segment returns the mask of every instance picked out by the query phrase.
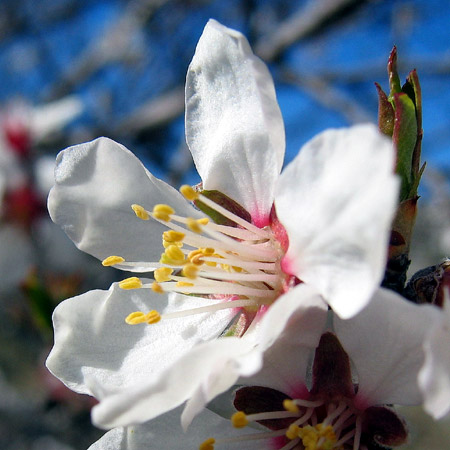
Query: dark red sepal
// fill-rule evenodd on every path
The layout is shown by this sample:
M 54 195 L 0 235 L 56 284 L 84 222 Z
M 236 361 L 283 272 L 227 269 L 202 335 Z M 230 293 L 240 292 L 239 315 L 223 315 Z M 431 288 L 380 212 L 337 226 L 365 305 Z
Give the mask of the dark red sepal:
M 383 406 L 373 406 L 366 409 L 363 416 L 363 433 L 369 449 L 376 448 L 388 448 L 400 446 L 406 442 L 408 434 L 405 423 L 397 414 L 393 409 Z
M 351 398 L 355 395 L 351 375 L 351 370 L 349 357 L 341 345 L 337 337 L 332 332 L 327 332 L 322 335 L 318 346 L 315 353 L 313 368 L 313 383 L 311 393 L 322 398 L 333 399 L 339 397 L 344 397 Z
M 253 386 L 249 387 L 243 387 L 237 390 L 235 394 L 234 405 L 238 411 L 243 411 L 246 415 L 264 412 L 279 411 L 284 411 L 283 402 L 286 399 L 290 399 L 290 397 L 280 391 L 270 388 L 259 386 Z M 271 419 L 259 421 L 257 422 L 272 430 L 276 430 L 286 428 L 295 420 L 291 418 L 289 419 Z

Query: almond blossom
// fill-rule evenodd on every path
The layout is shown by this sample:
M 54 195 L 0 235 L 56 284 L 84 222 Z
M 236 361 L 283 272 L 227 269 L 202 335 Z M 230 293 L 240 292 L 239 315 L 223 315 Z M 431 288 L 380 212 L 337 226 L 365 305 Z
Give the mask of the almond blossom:
M 46 363 L 51 371 L 74 390 L 97 396 L 102 401 L 93 416 L 97 424 L 107 427 L 144 421 L 176 407 L 203 389 L 209 398 L 217 394 L 207 389 L 208 375 L 218 364 L 224 368 L 224 380 L 217 393 L 241 376 L 260 369 L 262 353 L 283 330 L 283 325 L 296 310 L 305 311 L 310 304 L 303 296 L 306 284 L 318 292 L 341 318 L 352 317 L 368 304 L 384 273 L 387 242 L 398 193 L 398 181 L 393 173 L 395 155 L 391 144 L 371 124 L 326 131 L 307 143 L 280 176 L 285 148 L 284 128 L 272 80 L 266 66 L 254 56 L 244 36 L 211 20 L 206 26 L 188 71 L 186 85 L 186 139 L 203 183 L 199 190 L 184 185 L 179 192 L 149 173 L 130 151 L 106 137 L 66 149 L 58 155 L 54 185 L 48 200 L 50 214 L 79 248 L 101 259 L 104 265 L 141 273 L 153 272 L 154 280 L 132 276 L 111 287 L 109 291 L 92 291 L 64 302 L 54 311 L 55 345 Z M 186 364 L 194 371 L 187 384 L 175 385 Z M 187 424 L 201 403 L 192 402 L 186 420 Z M 266 335 L 258 331 L 264 319 L 268 323 Z M 222 335 L 238 337 L 213 340 Z

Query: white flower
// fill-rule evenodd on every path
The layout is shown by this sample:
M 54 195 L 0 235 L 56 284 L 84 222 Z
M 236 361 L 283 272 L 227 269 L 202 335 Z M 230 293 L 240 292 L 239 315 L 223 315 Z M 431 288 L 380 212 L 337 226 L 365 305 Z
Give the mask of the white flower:
M 220 363 L 224 371 L 223 387 L 240 375 L 258 370 L 263 351 L 282 330 L 291 313 L 308 307 L 308 290 L 299 281 L 314 287 L 343 319 L 357 314 L 369 301 L 384 272 L 387 243 L 399 185 L 393 171 L 395 157 L 391 144 L 371 125 L 326 131 L 305 145 L 297 157 L 280 176 L 284 153 L 284 130 L 271 76 L 262 62 L 253 55 L 244 36 L 211 20 L 204 30 L 188 72 L 186 87 L 186 137 L 203 184 L 203 195 L 184 186 L 183 195 L 151 175 L 126 147 L 104 138 L 70 148 L 57 155 L 56 183 L 49 196 L 49 213 L 81 249 L 118 268 L 143 273 L 153 270 L 156 282 L 133 277 L 111 287 L 110 291 L 93 291 L 62 303 L 55 312 L 55 345 L 46 363 L 52 372 L 74 390 L 96 395 L 104 400 L 93 415 L 97 423 L 106 427 L 146 420 L 181 404 L 198 390 L 206 389 L 208 399 L 215 394 L 206 388 L 209 373 Z M 187 364 L 196 373 L 179 389 L 174 383 Z M 214 339 L 227 329 L 229 334 L 249 337 L 245 339 L 229 338 L 189 349 L 203 341 Z M 272 326 L 266 335 L 258 332 L 260 319 L 272 315 Z M 185 200 L 195 200 L 196 204 L 221 223 L 215 223 Z M 251 359 L 247 354 L 256 344 L 260 346 Z M 289 307 L 283 311 L 274 307 L 283 301 Z M 153 325 L 129 326 L 145 322 Z M 156 391 L 162 394 L 155 402 Z
M 445 293 L 442 309 L 436 309 L 436 318 L 431 328 L 424 345 L 426 357 L 425 362 L 419 376 L 419 382 L 425 398 L 424 405 L 426 411 L 436 419 L 440 419 L 450 412 L 450 303 L 448 292 Z
M 304 312 L 292 315 L 278 339 L 265 351 L 263 368 L 254 376 L 242 376 L 237 381 L 240 386 L 234 395 L 234 406 L 239 412 L 231 414 L 231 423 L 204 409 L 183 434 L 179 422 L 179 410 L 175 410 L 156 419 L 138 426 L 113 429 L 90 449 L 118 449 L 171 448 L 175 449 L 196 448 L 203 450 L 279 449 L 286 450 L 302 445 L 309 450 L 358 449 L 398 446 L 406 441 L 408 433 L 403 421 L 390 405 L 416 405 L 421 403 L 421 395 L 416 379 L 424 358 L 421 346 L 434 315 L 430 306 L 416 306 L 390 291 L 379 289 L 370 305 L 354 318 L 344 321 L 334 316 L 334 332 L 324 331 L 325 309 L 315 307 L 315 313 L 306 318 Z M 222 412 L 232 409 L 228 393 L 222 396 Z M 190 367 L 178 374 L 178 380 L 181 384 L 191 373 Z M 218 372 L 210 380 L 210 386 L 221 382 Z

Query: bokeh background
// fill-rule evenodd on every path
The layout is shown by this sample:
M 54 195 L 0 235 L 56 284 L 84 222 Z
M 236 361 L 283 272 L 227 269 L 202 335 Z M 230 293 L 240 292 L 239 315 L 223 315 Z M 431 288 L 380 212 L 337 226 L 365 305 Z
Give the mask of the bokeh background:
M 428 163 L 420 190 L 421 196 L 418 221 L 413 244 L 411 272 L 438 262 L 450 253 L 450 30 L 450 5 L 448 0 L 147 0 L 0 0 L 0 6 L 0 335 L 0 448 L 7 450 L 58 450 L 85 449 L 103 433 L 90 425 L 89 410 L 94 401 L 71 393 L 45 370 L 44 361 L 52 344 L 51 311 L 60 300 L 93 288 L 106 288 L 118 275 L 114 269 L 107 269 L 77 249 L 49 219 L 45 205 L 57 152 L 66 147 L 104 135 L 119 141 L 137 154 L 153 174 L 175 185 L 199 182 L 184 140 L 184 78 L 203 27 L 211 17 L 246 34 L 255 52 L 267 62 L 273 75 L 281 109 L 285 120 L 288 163 L 308 139 L 326 128 L 377 120 L 377 96 L 373 82 L 378 81 L 387 92 L 386 62 L 393 45 L 397 45 L 401 79 L 416 67 L 422 84 L 424 125 L 423 160 Z

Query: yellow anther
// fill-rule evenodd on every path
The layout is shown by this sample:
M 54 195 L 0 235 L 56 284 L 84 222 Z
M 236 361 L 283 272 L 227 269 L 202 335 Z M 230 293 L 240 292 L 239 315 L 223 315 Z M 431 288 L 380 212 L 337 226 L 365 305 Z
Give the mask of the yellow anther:
M 199 450 L 214 450 L 214 446 L 215 442 L 216 442 L 214 438 L 209 438 L 206 440 L 199 446 Z
M 146 322 L 149 324 L 154 324 L 160 321 L 161 319 L 161 317 L 159 313 L 155 310 L 150 310 L 146 315 Z
M 294 413 L 299 413 L 300 410 L 293 400 L 289 399 L 285 399 L 283 402 L 283 407 L 288 411 Z
M 199 198 L 199 193 L 194 190 L 191 186 L 187 185 L 183 185 L 179 189 L 181 193 L 187 200 L 192 201 L 193 201 Z
M 165 253 L 170 260 L 179 261 L 185 261 L 185 256 L 183 252 L 179 247 L 175 245 L 170 245 L 165 251 Z
M 152 212 L 154 217 L 157 219 L 164 221 L 170 221 L 170 215 L 174 214 L 175 212 L 173 208 L 168 205 L 164 204 L 158 204 L 156 205 L 155 205 Z
M 232 268 L 235 272 L 240 273 L 244 270 L 241 267 L 237 266 L 232 266 Z
M 136 277 L 130 277 L 119 282 L 119 287 L 122 289 L 129 290 L 134 289 L 138 289 L 142 287 L 142 283 L 140 279 Z
M 171 258 L 165 253 L 163 253 L 159 261 L 162 264 L 176 266 L 183 266 L 186 262 L 186 260 L 185 259 L 181 260 L 175 260 Z
M 197 219 L 197 222 L 201 225 L 207 225 L 209 222 L 209 218 L 205 217 L 203 218 Z
M 159 293 L 160 294 L 164 293 L 164 291 L 162 287 L 159 283 L 155 282 L 153 282 L 151 288 L 155 293 Z
M 203 255 L 199 254 L 193 256 L 190 260 L 191 263 L 197 266 L 204 264 L 204 261 L 201 259 Z
M 200 249 L 202 253 L 206 256 L 210 256 L 214 255 L 215 251 L 215 249 L 207 247 L 206 248 L 202 248 Z
M 143 312 L 139 311 L 137 311 L 130 314 L 126 317 L 125 322 L 130 325 L 134 325 L 146 322 L 146 316 Z
M 105 266 L 112 266 L 123 262 L 126 260 L 122 257 L 118 256 L 109 256 L 102 261 L 102 265 Z
M 163 239 L 163 246 L 164 248 L 168 248 L 171 245 L 175 245 L 180 248 L 182 248 L 184 243 L 182 242 L 184 241 L 178 241 L 170 242 Z
M 193 287 L 194 285 L 195 284 L 188 282 L 180 281 L 176 283 L 176 287 Z
M 292 424 L 291 424 L 285 434 L 288 439 L 292 440 L 298 438 L 299 436 L 300 427 L 298 425 Z
M 140 311 L 133 312 L 126 317 L 125 322 L 130 325 L 134 325 L 143 323 L 152 324 L 159 322 L 161 318 L 160 314 L 157 311 L 153 310 L 145 314 Z
M 232 425 L 236 428 L 241 428 L 245 427 L 248 423 L 247 417 L 245 413 L 241 411 L 237 411 L 239 412 L 234 413 L 231 418 Z
M 163 232 L 163 239 L 168 242 L 173 242 L 182 241 L 184 238 L 185 237 L 185 233 L 173 230 L 171 230 Z
M 221 264 L 222 269 L 228 272 L 231 272 L 231 266 L 227 264 Z
M 187 218 L 186 226 L 192 231 L 195 233 L 199 234 L 202 232 L 202 228 L 198 221 L 192 218 Z
M 170 277 L 173 272 L 173 269 L 166 267 L 162 267 L 157 269 L 154 271 L 154 277 L 156 281 L 156 282 L 160 283 L 168 281 L 171 279 Z
M 195 264 L 191 263 L 192 264 L 187 264 L 183 267 L 182 271 L 182 275 L 190 279 L 196 279 L 199 269 Z
M 132 204 L 131 207 L 135 213 L 137 217 L 143 220 L 149 220 L 150 217 L 147 211 L 141 206 L 137 204 Z

